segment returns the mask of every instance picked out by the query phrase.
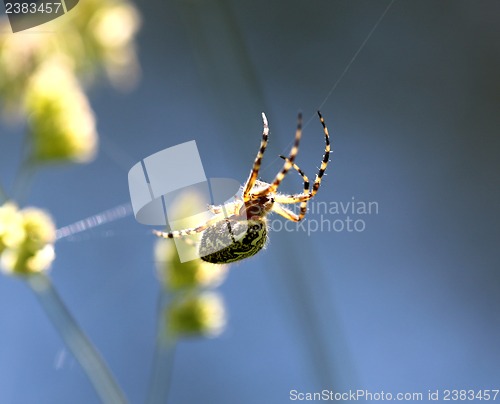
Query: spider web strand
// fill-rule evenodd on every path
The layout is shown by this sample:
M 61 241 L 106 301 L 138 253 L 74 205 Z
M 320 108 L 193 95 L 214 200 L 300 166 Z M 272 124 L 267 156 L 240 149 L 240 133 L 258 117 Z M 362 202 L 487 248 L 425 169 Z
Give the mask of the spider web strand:
M 385 9 L 370 31 L 365 39 L 360 46 L 351 59 L 348 63 L 343 71 L 326 96 L 322 103 L 319 105 L 318 110 L 322 110 L 321 109 L 335 90 L 350 68 L 373 34 L 382 21 L 394 2 L 396 0 L 392 0 Z

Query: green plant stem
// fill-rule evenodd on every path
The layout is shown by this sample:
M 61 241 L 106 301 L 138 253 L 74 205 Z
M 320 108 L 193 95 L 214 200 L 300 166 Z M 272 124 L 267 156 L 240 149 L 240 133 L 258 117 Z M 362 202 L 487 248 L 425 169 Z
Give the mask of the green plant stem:
M 158 310 L 156 343 L 153 364 L 152 375 L 147 400 L 147 404 L 163 404 L 167 403 L 170 387 L 172 375 L 176 344 L 176 340 L 175 336 L 168 332 L 165 311 L 166 304 L 168 299 L 165 293 L 161 292 L 159 299 Z
M 34 160 L 30 159 L 25 159 L 22 163 L 16 176 L 13 187 L 13 198 L 21 205 L 25 202 L 28 196 L 30 188 L 32 184 L 34 176 L 37 170 L 38 166 Z
M 37 297 L 41 305 L 64 341 L 74 356 L 80 364 L 96 390 L 103 403 L 108 404 L 116 404 L 127 403 L 125 396 L 119 387 L 110 371 L 99 353 L 80 328 L 68 310 L 55 289 L 50 280 L 47 276 L 41 274 L 28 277 L 27 282 Z
M 3 203 L 9 200 L 9 198 L 2 185 L 1 183 L 0 186 L 0 203 Z

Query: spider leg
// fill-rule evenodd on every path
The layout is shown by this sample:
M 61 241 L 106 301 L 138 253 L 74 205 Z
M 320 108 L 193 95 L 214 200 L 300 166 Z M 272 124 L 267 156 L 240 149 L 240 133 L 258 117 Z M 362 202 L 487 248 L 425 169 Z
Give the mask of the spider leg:
M 223 220 L 227 217 L 222 213 L 219 213 L 201 225 L 197 227 L 180 230 L 176 231 L 168 232 L 163 232 L 155 230 L 153 232 L 156 236 L 164 238 L 179 238 L 183 237 L 197 234 L 203 231 L 214 224 Z
M 242 196 L 245 201 L 249 199 L 250 190 L 252 189 L 258 177 L 262 159 L 267 146 L 269 130 L 268 123 L 266 116 L 263 112 L 262 114 L 263 124 L 263 131 L 262 138 L 259 150 L 253 164 L 252 170 L 248 179 L 244 186 L 244 190 Z
M 192 247 L 197 247 L 198 243 L 194 240 L 191 238 L 185 237 L 177 241 L 176 240 L 176 244 L 178 242 L 184 242 L 187 246 Z
M 307 194 L 309 191 L 309 180 L 308 178 L 298 165 L 294 163 L 292 167 L 295 169 L 302 178 L 304 182 L 303 189 L 304 187 L 304 192 L 302 193 Z M 300 209 L 299 220 L 301 220 L 305 217 L 307 210 L 307 201 L 303 201 L 302 203 L 301 201 Z M 279 157 L 286 160 L 287 159 L 284 155 Z
M 328 165 L 329 160 L 329 156 L 331 149 L 330 145 L 330 141 L 328 129 L 324 120 L 320 112 L 321 111 L 317 111 L 321 124 L 322 124 L 325 137 L 325 150 L 322 162 L 314 183 L 312 188 L 311 197 L 315 195 L 319 189 L 321 182 L 322 177 Z
M 218 214 L 223 212 L 223 210 L 222 206 L 218 205 L 208 205 L 208 207 L 207 207 L 209 211 L 215 214 Z
M 291 221 L 298 222 L 302 220 L 304 216 L 305 215 L 298 215 L 290 210 L 275 202 L 272 208 L 272 211 Z
M 300 140 L 302 133 L 302 115 L 300 112 L 298 115 L 298 120 L 295 138 L 294 143 L 290 152 L 288 159 L 286 159 L 282 169 L 276 176 L 274 180 L 269 187 L 265 188 L 260 191 L 251 195 L 255 196 L 261 196 L 273 192 L 275 192 L 282 181 L 285 177 L 287 173 L 293 166 L 294 161 L 298 151 Z
M 236 215 L 239 211 L 242 205 L 242 201 L 237 200 L 236 201 L 223 204 L 224 205 L 208 205 L 208 210 L 213 213 L 216 214 L 223 214 L 227 217 L 234 215 Z
M 330 150 L 331 152 L 329 133 L 327 127 L 323 118 L 320 112 L 318 110 L 318 115 L 322 124 L 325 137 L 325 152 L 321 164 L 320 168 L 316 176 L 311 192 L 305 192 L 301 194 L 289 195 L 281 196 L 276 194 L 275 201 L 279 203 L 289 204 L 302 202 L 307 201 L 316 195 L 319 189 L 321 183 L 322 177 L 324 174 L 328 165 Z
M 307 202 L 308 200 L 312 199 L 311 193 L 299 193 L 301 194 L 285 195 L 275 195 L 274 198 L 275 203 L 286 204 L 291 204 Z

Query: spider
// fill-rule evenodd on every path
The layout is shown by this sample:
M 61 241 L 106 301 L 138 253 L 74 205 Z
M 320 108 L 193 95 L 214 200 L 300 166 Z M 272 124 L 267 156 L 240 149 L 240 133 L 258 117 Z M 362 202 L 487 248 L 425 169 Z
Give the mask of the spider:
M 215 264 L 225 264 L 241 260 L 252 256 L 265 247 L 268 239 L 268 226 L 266 217 L 269 213 L 274 212 L 291 221 L 298 222 L 305 217 L 307 209 L 307 202 L 316 195 L 320 187 L 322 177 L 328 165 L 330 150 L 329 132 L 321 114 L 318 110 L 318 115 L 323 128 L 325 139 L 325 152 L 318 172 L 311 190 L 308 178 L 300 168 L 294 162 L 299 149 L 299 144 L 302 133 L 302 116 L 299 112 L 294 143 L 288 157 L 280 156 L 284 161 L 282 169 L 275 177 L 273 181 L 269 183 L 257 180 L 262 160 L 268 142 L 269 128 L 266 115 L 262 112 L 263 130 L 260 146 L 248 179 L 241 188 L 241 193 L 234 197 L 234 201 L 217 206 L 208 206 L 213 216 L 204 223 L 192 228 L 169 232 L 154 231 L 158 237 L 169 238 L 182 238 L 203 233 L 198 248 L 199 255 L 202 260 Z M 303 192 L 296 194 L 286 195 L 277 193 L 279 186 L 287 174 L 292 168 L 303 178 Z M 300 203 L 300 210 L 298 214 L 283 205 Z

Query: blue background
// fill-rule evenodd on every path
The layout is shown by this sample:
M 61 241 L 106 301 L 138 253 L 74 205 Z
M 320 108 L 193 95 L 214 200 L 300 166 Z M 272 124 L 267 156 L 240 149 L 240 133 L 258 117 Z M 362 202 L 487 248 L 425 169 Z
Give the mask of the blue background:
M 287 403 L 290 390 L 306 391 L 364 389 L 374 392 L 424 392 L 437 389 L 500 389 L 500 256 L 499 252 L 500 162 L 500 2 L 432 1 L 396 1 L 345 76 L 321 108 L 333 136 L 332 162 L 315 201 L 377 201 L 380 213 L 365 216 L 366 228 L 364 232 L 274 232 L 266 251 L 233 267 L 221 288 L 228 310 L 228 325 L 222 337 L 182 341 L 177 348 L 170 398 L 171 403 Z M 144 20 L 138 47 L 144 77 L 134 92 L 120 95 L 105 84 L 90 93 L 101 136 L 100 154 L 92 164 L 49 168 L 37 175 L 28 203 L 50 210 L 60 227 L 128 201 L 127 171 L 138 161 L 158 150 L 195 139 L 208 177 L 246 178 L 258 148 L 261 131 L 260 111 L 266 111 L 271 127 L 270 143 L 260 177 L 269 181 L 282 164 L 277 155 L 289 152 L 298 109 L 312 117 L 389 2 L 385 1 L 291 1 L 287 2 L 187 1 L 137 1 Z M 132 403 L 145 402 L 154 348 L 156 305 L 159 287 L 154 268 L 153 247 L 155 240 L 148 229 L 129 217 L 58 242 L 52 277 L 65 302 L 109 363 Z M 0 404 L 99 402 L 90 384 L 28 289 L 20 280 L 0 277 Z M 324 146 L 320 124 L 315 117 L 306 125 L 298 162 L 311 178 L 320 163 Z M 21 142 L 17 129 L 2 125 L 0 170 L 2 181 L 10 186 L 16 169 Z M 300 180 L 293 173 L 283 186 L 284 193 L 300 189 Z

